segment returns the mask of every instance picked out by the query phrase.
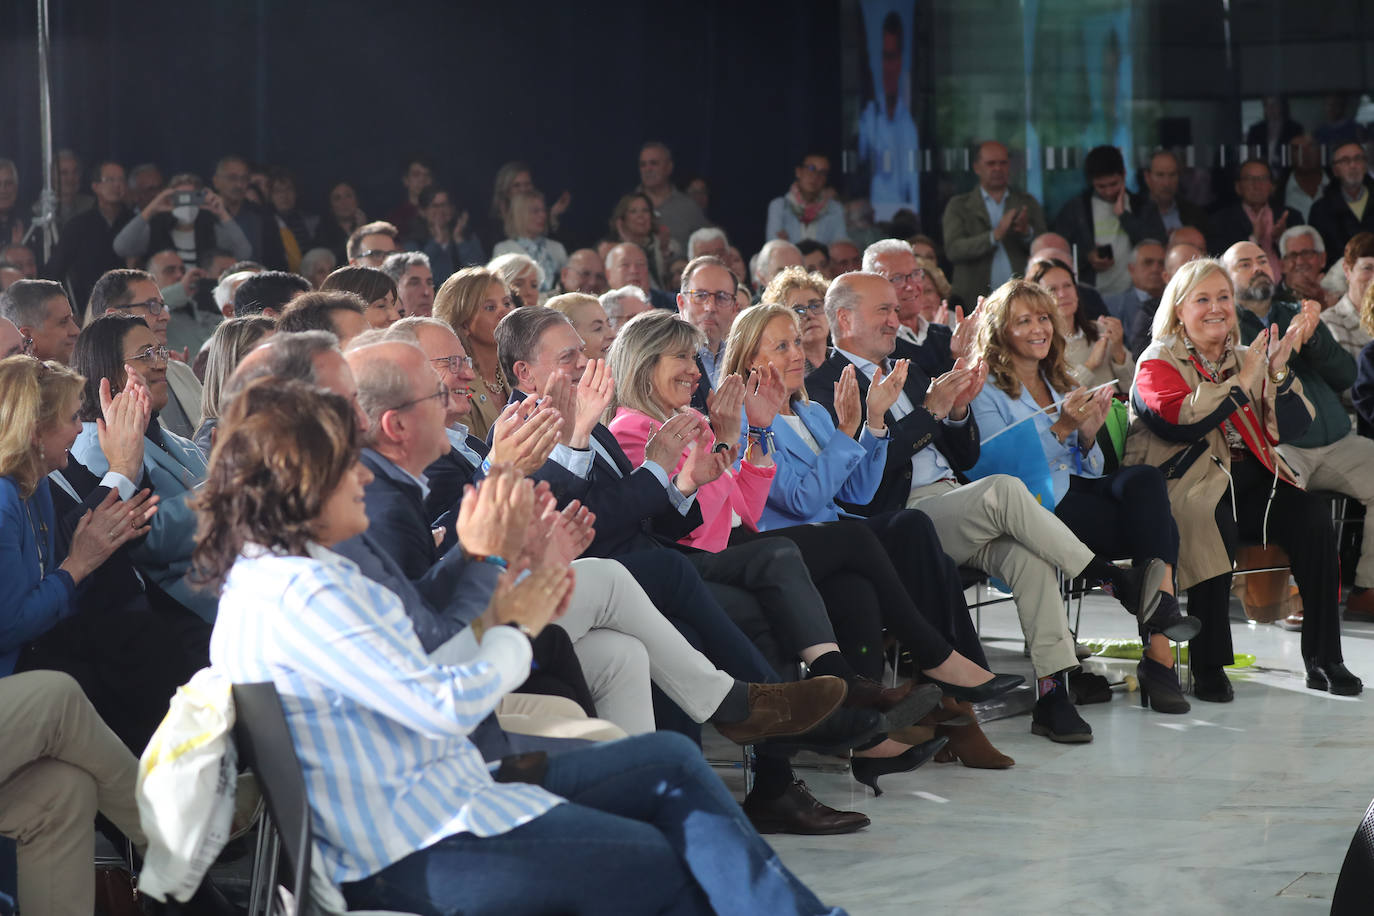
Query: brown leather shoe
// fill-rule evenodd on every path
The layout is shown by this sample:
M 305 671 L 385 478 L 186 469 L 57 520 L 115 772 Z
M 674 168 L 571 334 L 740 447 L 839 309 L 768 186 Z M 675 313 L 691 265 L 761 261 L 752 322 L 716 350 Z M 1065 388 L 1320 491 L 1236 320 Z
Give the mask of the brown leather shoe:
M 837 677 L 823 676 L 800 681 L 778 684 L 748 684 L 749 717 L 734 723 L 716 723 L 717 730 L 727 739 L 739 744 L 752 744 L 768 738 L 793 737 L 807 732 L 825 720 L 844 703 L 848 689 L 845 681 Z
M 874 708 L 886 713 L 915 689 L 915 682 L 909 682 L 893 687 L 885 687 L 878 682 L 865 677 L 858 677 L 848 682 L 848 693 L 843 705 L 853 708 Z
M 952 762 L 957 759 L 969 768 L 1004 769 L 1014 765 L 1014 760 L 994 747 L 979 726 L 971 704 L 946 697 L 941 703 L 945 710 L 970 717 L 974 721 L 964 726 L 939 725 L 936 729 L 937 735 L 948 737 L 949 742 L 935 757 L 936 762 Z
M 759 834 L 786 833 L 804 835 L 829 835 L 851 833 L 868 826 L 871 820 L 861 813 L 836 810 L 821 803 L 812 796 L 804 781 L 794 780 L 781 797 L 770 800 L 762 800 L 752 793 L 745 799 L 742 808 Z
M 1344 619 L 1357 621 L 1374 622 L 1374 587 L 1351 593 L 1347 600 Z

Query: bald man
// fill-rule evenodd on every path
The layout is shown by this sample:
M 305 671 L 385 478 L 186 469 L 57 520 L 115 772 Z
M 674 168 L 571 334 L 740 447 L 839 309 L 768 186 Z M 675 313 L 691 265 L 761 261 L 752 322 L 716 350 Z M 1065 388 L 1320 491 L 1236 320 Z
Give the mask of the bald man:
M 955 267 L 951 281 L 954 294 L 971 304 L 1015 275 L 1023 275 L 1030 254 L 1029 247 L 1032 237 L 1045 231 L 1046 223 L 1042 208 L 1035 198 L 1010 186 L 1010 157 L 1007 147 L 995 140 L 979 145 L 973 167 L 980 184 L 971 191 L 951 198 L 944 212 L 943 225 L 946 254 Z
M 1083 251 L 1075 252 L 1070 243 L 1063 235 L 1053 232 L 1045 232 L 1036 236 L 1030 247 L 1030 263 L 1025 271 L 1028 279 L 1037 267 L 1036 262 L 1049 258 L 1057 258 L 1074 269 L 1076 281 L 1079 259 L 1083 258 Z M 1110 314 L 1102 295 L 1093 287 L 1081 282 L 1076 282 L 1079 302 L 1079 309 L 1090 321 Z
M 571 253 L 566 264 L 560 272 L 560 283 L 564 292 L 576 292 L 599 296 L 609 289 L 606 272 L 602 260 L 593 249 L 583 248 Z

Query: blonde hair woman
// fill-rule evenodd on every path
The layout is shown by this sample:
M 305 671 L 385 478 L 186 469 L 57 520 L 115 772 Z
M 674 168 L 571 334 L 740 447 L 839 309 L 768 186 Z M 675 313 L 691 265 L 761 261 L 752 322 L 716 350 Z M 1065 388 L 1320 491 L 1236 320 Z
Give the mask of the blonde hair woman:
M 581 293 L 565 293 L 547 300 L 546 306 L 564 315 L 584 341 L 584 354 L 587 359 L 606 359 L 616 331 L 611 327 L 605 311 L 597 297 Z
M 1017 422 L 1032 422 L 1052 476 L 1054 512 L 1078 538 L 1098 555 L 1129 558 L 1139 567 L 1161 560 L 1166 566 L 1159 609 L 1138 627 L 1147 649 L 1138 667 L 1142 702 L 1163 713 L 1183 713 L 1190 710 L 1175 676 L 1169 638 L 1184 640 L 1196 634 L 1201 623 L 1181 616 L 1173 591 L 1171 570 L 1178 560 L 1178 531 L 1169 510 L 1164 478 L 1156 467 L 1130 466 L 1104 476 L 1105 458 L 1095 439 L 1112 401 L 1110 388 L 1091 394 L 1071 377 L 1064 355 L 1063 316 L 1053 295 L 1035 283 L 1013 279 L 997 289 L 980 307 L 978 354 L 989 367 L 988 383 L 971 404 L 982 437 L 989 437 Z
M 494 257 L 510 253 L 524 254 L 538 264 L 542 273 L 540 288 L 547 292 L 569 258 L 562 243 L 547 237 L 548 215 L 543 194 L 536 189 L 512 194 L 504 226 L 508 237 L 493 248 Z M 525 305 L 537 304 L 525 301 Z
M 492 259 L 486 266 L 486 269 L 500 276 L 514 295 L 516 307 L 541 305 L 542 300 L 540 290 L 544 283 L 545 275 L 542 269 L 533 259 L 522 253 L 508 253 Z
M 507 283 L 497 274 L 483 267 L 469 267 L 452 274 L 435 294 L 433 317 L 445 322 L 453 329 L 473 363 L 477 378 L 470 397 L 473 409 L 467 422 L 470 434 L 484 439 L 510 398 L 511 388 L 500 367 L 494 335 L 495 327 L 514 306 Z
M 1266 543 L 1271 539 L 1286 551 L 1305 607 L 1301 649 L 1307 669 L 1307 687 L 1348 695 L 1360 693 L 1363 683 L 1343 666 L 1338 609 L 1339 569 L 1336 540 L 1326 505 L 1300 488 L 1275 445 L 1303 433 L 1311 422 L 1312 411 L 1287 363 L 1301 324 L 1295 322 L 1281 339 L 1265 328 L 1248 347 L 1238 345 L 1236 310 L 1230 278 L 1220 261 L 1203 258 L 1184 264 L 1166 286 L 1152 326 L 1152 341 L 1139 358 L 1131 397 L 1132 415 L 1124 463 L 1153 465 L 1164 470 L 1172 511 L 1180 532 L 1178 585 L 1188 590 L 1190 614 L 1202 619 L 1202 629 L 1189 648 L 1198 699 L 1228 703 L 1235 695 L 1222 667 L 1234 663 L 1228 609 L 1233 560 L 1238 539 Z
M 824 298 L 830 282 L 819 272 L 808 272 L 804 267 L 788 266 L 774 276 L 761 296 L 761 302 L 779 304 L 792 310 L 799 317 L 803 352 L 805 357 L 805 371 L 807 375 L 827 359 L 829 341 L 829 329 L 824 310 Z
M 193 439 L 195 444 L 208 459 L 211 445 L 211 435 L 218 422 L 221 406 L 221 396 L 224 386 L 244 356 L 276 331 L 276 320 L 258 314 L 229 319 L 217 325 L 209 343 L 202 397 L 200 423 Z

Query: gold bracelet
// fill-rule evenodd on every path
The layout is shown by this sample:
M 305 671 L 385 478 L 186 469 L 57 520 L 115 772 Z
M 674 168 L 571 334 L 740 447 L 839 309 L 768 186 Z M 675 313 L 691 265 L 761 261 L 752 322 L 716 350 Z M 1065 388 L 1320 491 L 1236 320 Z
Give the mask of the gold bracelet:
M 474 633 L 475 641 L 480 645 L 486 628 L 480 617 L 473 620 L 470 626 Z

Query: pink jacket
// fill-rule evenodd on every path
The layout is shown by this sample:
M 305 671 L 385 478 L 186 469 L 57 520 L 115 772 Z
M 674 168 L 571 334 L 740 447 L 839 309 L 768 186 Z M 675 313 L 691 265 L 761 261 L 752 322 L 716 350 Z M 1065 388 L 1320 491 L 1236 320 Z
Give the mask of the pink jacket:
M 738 470 L 731 469 L 714 481 L 698 488 L 695 495 L 704 523 L 679 542 L 710 552 L 718 552 L 728 546 L 732 525 L 732 513 L 752 530 L 757 530 L 757 522 L 763 510 L 775 471 L 773 467 L 761 468 L 742 461 Z M 649 435 L 663 424 L 640 412 L 623 407 L 618 410 L 609 427 L 631 463 L 637 466 L 643 462 Z M 676 474 L 685 461 L 689 449 L 684 449 L 675 467 L 669 473 Z

